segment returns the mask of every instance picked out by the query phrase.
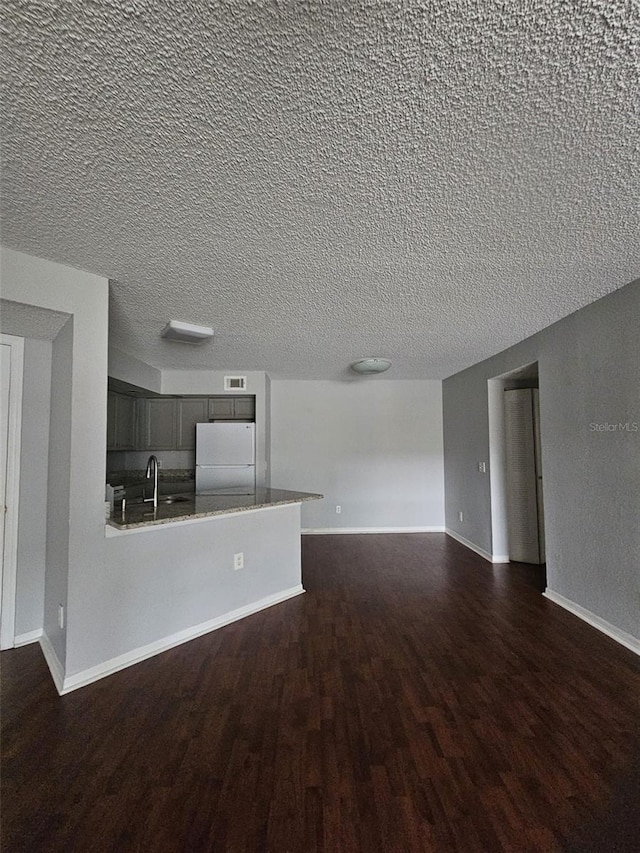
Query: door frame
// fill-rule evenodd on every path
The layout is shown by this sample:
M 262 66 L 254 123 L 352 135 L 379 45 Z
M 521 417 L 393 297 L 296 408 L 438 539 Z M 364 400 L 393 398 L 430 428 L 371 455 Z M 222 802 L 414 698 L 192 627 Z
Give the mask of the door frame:
M 19 514 L 21 434 L 24 358 L 24 338 L 0 333 L 0 343 L 11 348 L 7 449 L 6 488 L 6 504 L 4 546 L 2 572 L 0 638 L 0 649 L 13 648 L 15 643 L 15 623 L 17 571 L 18 522 Z
M 537 359 L 487 379 L 489 442 L 491 529 L 492 533 L 492 563 L 508 563 L 509 559 L 507 512 L 507 487 L 506 466 L 505 423 L 503 399 L 503 393 L 506 388 L 531 387 L 526 381 L 535 378 L 540 387 L 539 363 Z M 544 506 L 539 520 L 544 526 Z

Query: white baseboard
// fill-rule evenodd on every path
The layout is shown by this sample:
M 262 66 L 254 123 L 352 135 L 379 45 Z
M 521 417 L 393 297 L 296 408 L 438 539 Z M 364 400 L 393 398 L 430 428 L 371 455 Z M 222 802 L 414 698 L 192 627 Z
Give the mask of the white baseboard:
M 444 526 L 420 526 L 418 527 L 377 527 L 355 528 L 310 528 L 301 530 L 302 535 L 355 534 L 403 533 L 440 533 L 445 532 Z
M 494 562 L 492 555 L 486 551 L 452 530 L 447 528 L 445 531 L 447 535 L 485 559 L 490 562 Z
M 269 596 L 216 618 L 184 630 L 142 647 L 138 648 L 97 665 L 64 678 L 58 688 L 59 693 L 63 695 L 158 654 L 236 621 L 301 594 L 305 592 L 301 584 L 285 591 Z
M 14 647 L 19 647 L 33 643 L 38 642 L 43 635 L 43 630 L 41 629 L 40 629 L 14 636 Z
M 451 529 L 446 528 L 446 534 L 488 561 L 494 564 L 508 563 L 510 560 L 509 555 L 505 555 L 497 554 L 493 555 L 473 543 Z
M 617 628 L 595 614 L 552 590 L 547 588 L 543 595 L 554 603 L 562 607 L 619 643 L 639 655 L 640 655 L 640 639 L 633 636 Z
M 62 694 L 64 679 L 64 669 L 47 635 L 43 632 L 39 642 L 46 662 L 48 666 L 58 693 Z

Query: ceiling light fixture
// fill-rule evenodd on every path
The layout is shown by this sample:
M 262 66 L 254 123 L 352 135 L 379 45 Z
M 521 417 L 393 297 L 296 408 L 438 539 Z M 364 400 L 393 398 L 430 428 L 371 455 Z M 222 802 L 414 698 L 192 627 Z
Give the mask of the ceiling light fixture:
M 179 321 L 172 320 L 167 323 L 161 332 L 161 336 L 167 340 L 176 342 L 193 343 L 201 343 L 213 339 L 213 329 L 209 327 L 205 327 Z
M 377 374 L 387 371 L 391 365 L 390 359 L 375 357 L 371 357 L 358 360 L 351 364 L 351 369 L 355 372 L 364 375 Z

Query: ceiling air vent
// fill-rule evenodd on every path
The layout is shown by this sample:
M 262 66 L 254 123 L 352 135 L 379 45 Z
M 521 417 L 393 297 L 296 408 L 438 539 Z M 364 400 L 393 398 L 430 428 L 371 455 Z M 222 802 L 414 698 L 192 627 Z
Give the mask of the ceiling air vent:
M 224 376 L 224 391 L 231 391 L 246 390 L 247 384 L 246 376 Z

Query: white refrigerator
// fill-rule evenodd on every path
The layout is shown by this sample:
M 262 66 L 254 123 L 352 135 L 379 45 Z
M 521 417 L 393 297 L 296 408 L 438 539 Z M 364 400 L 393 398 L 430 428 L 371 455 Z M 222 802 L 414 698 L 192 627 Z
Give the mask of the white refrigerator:
M 255 493 L 255 423 L 230 423 L 196 423 L 196 495 L 238 495 Z

